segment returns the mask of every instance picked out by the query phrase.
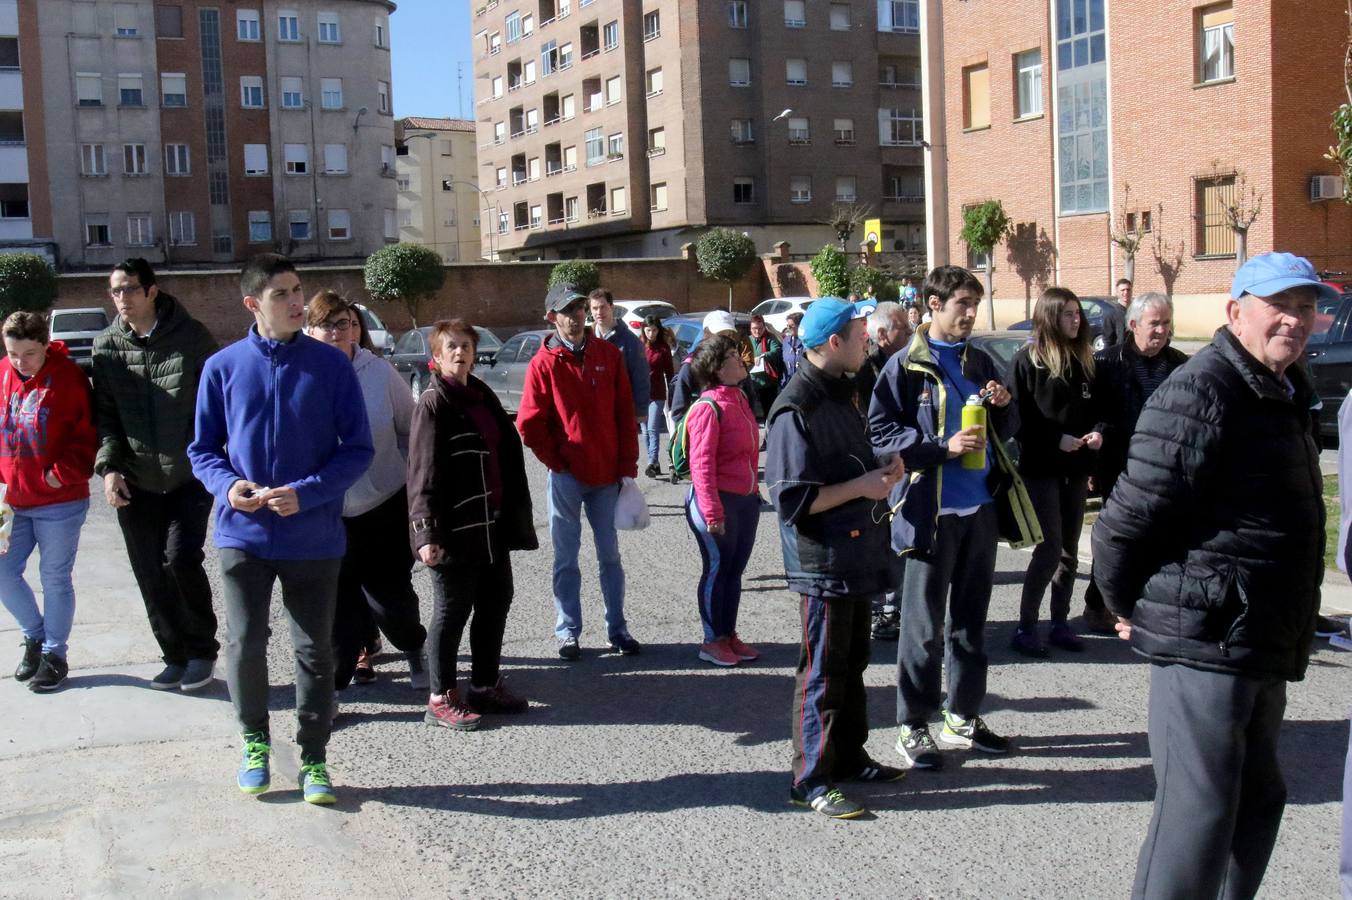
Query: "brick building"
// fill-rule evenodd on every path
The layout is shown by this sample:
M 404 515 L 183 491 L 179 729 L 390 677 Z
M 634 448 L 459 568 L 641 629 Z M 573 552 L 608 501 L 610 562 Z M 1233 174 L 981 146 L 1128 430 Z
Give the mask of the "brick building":
M 919 58 L 919 0 L 765 0 L 492 0 L 472 13 L 481 184 L 489 194 L 492 212 L 482 217 L 485 248 L 493 240 L 502 259 L 671 255 L 709 226 L 722 225 L 748 232 L 763 253 L 781 239 L 809 251 L 836 239 L 825 222 L 837 203 L 868 203 L 885 224 L 883 250 L 921 251 L 924 245 Z
M 1322 158 L 1331 141 L 1330 114 L 1343 101 L 1342 62 L 1347 33 L 1343 0 L 975 0 L 958 4 L 926 0 L 924 59 L 933 96 L 929 180 L 934 261 L 979 265 L 959 239 L 963 208 L 990 199 L 1000 199 L 1016 228 L 1014 237 L 994 251 L 996 296 L 1011 301 L 1004 318 L 1022 318 L 1023 298 L 1057 282 L 1086 295 L 1105 295 L 1126 269 L 1123 253 L 1109 242 L 1111 228 L 1138 223 L 1148 230 L 1133 267 L 1137 290 L 1165 290 L 1176 296 L 1180 328 L 1197 334 L 1219 322 L 1236 260 L 1236 237 L 1224 218 L 1226 205 L 1262 206 L 1248 234 L 1249 255 L 1279 248 L 1308 256 L 1320 269 L 1352 270 L 1352 212 L 1340 198 L 1313 200 L 1312 191 L 1328 193 L 1336 167 Z

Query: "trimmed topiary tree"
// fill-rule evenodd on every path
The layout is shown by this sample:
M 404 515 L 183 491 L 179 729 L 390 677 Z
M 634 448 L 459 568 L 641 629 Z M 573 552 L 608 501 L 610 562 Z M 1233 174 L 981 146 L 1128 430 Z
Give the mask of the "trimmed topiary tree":
M 733 284 L 745 275 L 757 258 L 754 241 L 744 234 L 728 228 L 713 228 L 699 238 L 695 246 L 696 262 L 700 273 L 710 279 L 728 284 L 728 310 L 733 310 Z
M 414 328 L 418 328 L 418 308 L 421 301 L 435 296 L 444 284 L 446 275 L 444 263 L 439 255 L 428 246 L 406 243 L 397 243 L 380 249 L 368 257 L 364 269 L 365 287 L 374 300 L 385 302 L 403 302 Z
M 864 265 L 859 265 L 850 271 L 849 280 L 850 290 L 863 296 L 871 288 L 877 301 L 898 301 L 899 293 L 897 282 L 890 274 L 879 269 Z
M 846 256 L 838 247 L 827 244 L 810 260 L 809 267 L 817 283 L 819 297 L 835 297 L 844 298 L 849 291 L 849 268 Z
M 600 286 L 600 275 L 598 267 L 593 262 L 586 260 L 570 260 L 559 263 L 552 268 L 548 282 L 548 288 L 565 281 L 572 282 L 581 293 L 588 294 Z
M 17 254 L 0 254 L 0 320 L 19 310 L 45 312 L 51 308 L 57 296 L 57 279 L 55 271 L 44 257 L 35 254 L 21 253 Z
M 995 330 L 993 284 L 994 248 L 1011 233 L 1011 223 L 999 200 L 991 200 L 963 209 L 963 227 L 959 238 L 967 244 L 973 253 L 986 258 L 985 282 L 989 329 Z

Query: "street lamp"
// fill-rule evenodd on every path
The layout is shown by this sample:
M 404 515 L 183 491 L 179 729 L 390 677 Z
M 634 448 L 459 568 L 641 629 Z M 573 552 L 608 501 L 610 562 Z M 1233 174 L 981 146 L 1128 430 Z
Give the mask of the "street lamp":
M 483 200 L 485 212 L 493 213 L 488 231 L 490 259 L 496 261 L 498 257 L 494 245 L 494 235 L 496 235 L 498 206 L 489 202 L 488 195 L 475 183 L 458 179 L 444 179 L 443 183 L 466 185 L 476 190 Z M 429 159 L 431 154 L 431 141 L 439 136 L 434 132 L 405 135 L 404 139 L 405 143 L 415 138 L 424 138 L 429 140 Z
M 766 224 L 769 224 L 771 217 L 771 208 L 772 138 L 771 130 L 767 125 L 766 134 L 766 166 L 765 195 Z M 770 120 L 769 125 L 789 117 L 794 111 L 790 108 L 786 108 Z

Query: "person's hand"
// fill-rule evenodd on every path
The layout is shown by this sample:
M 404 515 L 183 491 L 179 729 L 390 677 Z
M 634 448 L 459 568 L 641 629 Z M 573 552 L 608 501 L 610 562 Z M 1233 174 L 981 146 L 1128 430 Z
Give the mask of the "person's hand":
M 268 489 L 261 487 L 253 482 L 241 479 L 233 483 L 228 492 L 227 497 L 230 506 L 236 510 L 245 513 L 252 513 L 262 507 Z
M 1089 449 L 1096 451 L 1100 449 L 1104 438 L 1100 432 L 1090 432 L 1082 437 L 1083 445 Z
M 109 472 L 104 477 L 104 488 L 106 500 L 111 507 L 118 508 L 126 506 L 130 503 L 130 495 L 129 488 L 122 474 L 115 472 Z
M 725 521 L 721 520 L 707 523 L 707 529 L 709 534 L 717 536 L 724 536 L 726 533 L 726 526 Z
M 299 500 L 295 488 L 288 486 L 267 489 L 264 493 L 263 499 L 269 509 L 278 515 L 284 517 L 296 514 L 300 509 Z
M 1067 434 L 1063 434 L 1058 444 L 1058 448 L 1063 452 L 1068 453 L 1076 452 L 1084 446 L 1085 442 L 1083 439 Z
M 986 445 L 985 430 L 983 426 L 973 425 L 954 434 L 947 442 L 949 459 L 958 457 L 969 452 L 984 451 Z
M 855 484 L 860 497 L 873 500 L 882 500 L 886 499 L 892 487 L 904 472 L 904 466 L 899 458 L 890 462 L 886 467 L 870 471 L 855 479 Z
M 1114 628 L 1119 638 L 1123 640 L 1130 640 L 1132 631 L 1131 619 L 1119 616 Z
M 44 473 L 44 482 L 50 487 L 54 489 L 60 488 L 62 485 L 60 481 L 56 477 L 53 471 L 49 470 Z
M 1003 385 L 993 380 L 987 382 L 985 389 L 989 394 L 989 399 L 993 406 L 1004 407 L 1008 405 L 1011 400 L 1011 395 L 1008 389 Z
M 433 567 L 438 565 L 444 560 L 444 550 L 439 544 L 426 544 L 418 548 L 418 556 L 425 566 Z

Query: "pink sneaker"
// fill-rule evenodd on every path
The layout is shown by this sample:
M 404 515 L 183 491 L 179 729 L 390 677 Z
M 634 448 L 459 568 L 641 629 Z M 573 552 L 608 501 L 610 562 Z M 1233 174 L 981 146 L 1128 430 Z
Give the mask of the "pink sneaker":
M 759 657 L 759 653 L 756 649 L 742 641 L 734 631 L 726 640 L 729 649 L 742 661 L 756 661 Z
M 469 731 L 477 729 L 481 720 L 481 715 L 465 705 L 457 689 L 454 688 L 444 694 L 435 696 L 431 699 L 425 712 L 424 721 L 428 724 L 459 730 Z
M 727 667 L 735 666 L 740 662 L 740 658 L 729 646 L 726 638 L 702 644 L 698 655 L 699 659 L 709 662 L 715 665 Z

